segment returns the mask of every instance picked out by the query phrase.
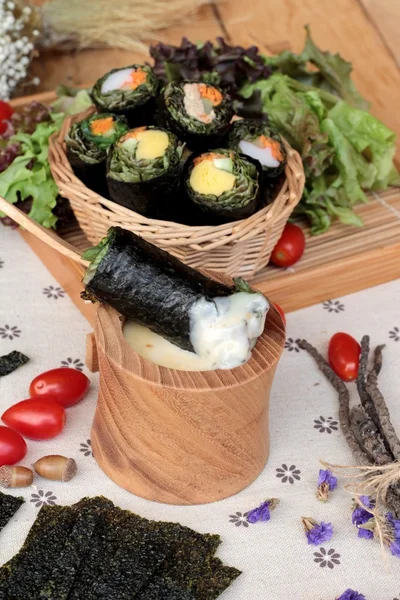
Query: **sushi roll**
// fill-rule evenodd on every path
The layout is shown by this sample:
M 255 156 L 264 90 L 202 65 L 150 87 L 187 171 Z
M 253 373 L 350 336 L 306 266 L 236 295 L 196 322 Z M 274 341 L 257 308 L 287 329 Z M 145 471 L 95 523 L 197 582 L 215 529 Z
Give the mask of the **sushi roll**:
M 129 129 L 125 118 L 110 114 L 102 113 L 90 117 L 72 125 L 65 138 L 68 159 L 75 174 L 89 188 L 103 195 L 107 193 L 106 176 L 106 165 L 107 153 L 112 144 Z
M 231 101 L 224 91 L 215 86 L 204 83 L 185 82 L 177 83 L 171 82 L 164 88 L 159 99 L 158 118 L 163 125 L 175 133 L 181 140 L 185 142 L 191 151 L 202 151 L 222 145 L 228 131 L 233 112 Z
M 110 198 L 115 202 L 148 217 L 155 218 L 167 218 L 173 208 L 173 195 L 179 185 L 179 177 L 181 169 L 180 161 L 183 150 L 183 146 L 175 135 L 161 128 L 152 126 L 142 126 L 131 130 L 121 137 L 114 146 L 109 156 L 107 168 L 107 181 Z
M 247 218 L 258 210 L 260 197 L 262 172 L 258 163 L 250 158 L 228 149 L 216 149 L 212 151 L 200 154 L 192 154 L 185 164 L 183 175 L 183 200 L 206 219 L 207 224 L 218 224 Z
M 265 121 L 254 119 L 241 119 L 233 122 L 230 128 L 228 140 L 228 147 L 236 151 L 246 155 L 256 160 L 261 164 L 264 174 L 268 177 L 275 177 L 281 174 L 285 167 L 287 158 L 286 151 L 279 133 L 270 128 Z
M 226 285 L 210 278 L 186 265 L 179 260 L 133 233 L 120 228 L 111 228 L 100 244 L 84 253 L 83 257 L 91 261 L 83 280 L 85 287 L 83 298 L 108 304 L 124 316 L 150 329 L 180 348 L 204 357 L 208 357 L 213 368 L 233 368 L 242 364 L 250 358 L 252 349 L 263 331 L 269 303 L 261 293 L 255 292 L 242 280 L 235 280 L 233 285 Z
M 114 69 L 107 73 L 97 81 L 92 89 L 91 96 L 94 103 L 99 110 L 125 115 L 131 127 L 150 124 L 154 122 L 154 115 L 158 90 L 158 81 L 151 67 L 147 65 L 135 64 L 124 68 Z

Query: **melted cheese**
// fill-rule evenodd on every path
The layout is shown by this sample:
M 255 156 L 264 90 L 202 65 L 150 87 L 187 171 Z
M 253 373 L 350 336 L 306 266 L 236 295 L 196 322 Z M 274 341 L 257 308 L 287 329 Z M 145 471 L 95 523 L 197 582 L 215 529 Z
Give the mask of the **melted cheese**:
M 217 297 L 212 302 L 203 297 L 194 304 L 190 312 L 190 339 L 196 353 L 181 349 L 145 327 L 129 321 L 124 326 L 123 332 L 126 340 L 135 351 L 148 360 L 156 364 L 173 369 L 191 371 L 225 369 L 231 369 L 239 366 L 248 361 L 251 356 L 251 351 L 264 329 L 266 316 L 269 306 L 268 302 L 264 296 L 258 293 L 251 293 L 241 292 L 228 297 Z
M 198 193 L 204 195 L 212 194 L 218 197 L 224 193 L 224 192 L 232 190 L 235 184 L 236 177 L 233 174 L 221 169 L 217 168 L 212 160 L 205 159 L 198 163 L 192 170 L 190 177 L 190 184 L 193 190 Z

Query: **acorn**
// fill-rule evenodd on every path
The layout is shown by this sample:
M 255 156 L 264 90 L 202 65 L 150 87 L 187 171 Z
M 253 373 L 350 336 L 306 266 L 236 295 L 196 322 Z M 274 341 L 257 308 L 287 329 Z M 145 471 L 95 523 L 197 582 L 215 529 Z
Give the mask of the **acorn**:
M 75 477 L 77 470 L 77 465 L 74 459 L 65 457 L 60 455 L 48 455 L 38 460 L 33 466 L 37 474 L 44 478 L 55 481 L 59 481 L 68 482 Z
M 26 467 L 22 466 L 11 466 L 5 465 L 0 468 L 0 486 L 7 488 L 12 488 L 27 487 L 31 485 L 33 481 L 34 474 L 32 470 Z

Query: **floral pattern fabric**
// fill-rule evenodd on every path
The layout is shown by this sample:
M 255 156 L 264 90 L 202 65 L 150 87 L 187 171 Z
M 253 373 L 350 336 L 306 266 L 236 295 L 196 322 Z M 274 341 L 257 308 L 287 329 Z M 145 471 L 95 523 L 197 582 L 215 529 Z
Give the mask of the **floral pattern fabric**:
M 42 504 L 72 504 L 84 496 L 104 495 L 120 506 L 151 519 L 175 521 L 200 531 L 220 534 L 223 541 L 220 552 L 224 562 L 240 569 L 244 572 L 223 595 L 220 600 L 285 600 L 290 597 L 303 600 L 335 600 L 348 588 L 362 592 L 368 600 L 399 599 L 399 559 L 388 554 L 386 567 L 382 561 L 380 546 L 375 540 L 359 538 L 352 522 L 352 497 L 345 488 L 347 481 L 339 477 L 337 487 L 324 504 L 316 496 L 321 459 L 334 464 L 355 464 L 339 427 L 337 394 L 316 367 L 310 356 L 299 347 L 298 341 L 305 337 L 325 355 L 330 337 L 338 331 L 345 331 L 360 340 L 363 334 L 370 334 L 372 347 L 386 343 L 380 377 L 394 425 L 400 432 L 400 403 L 397 398 L 400 387 L 400 280 L 344 297 L 333 298 L 317 305 L 287 315 L 287 341 L 278 366 L 270 399 L 270 455 L 263 472 L 251 485 L 231 498 L 211 504 L 196 506 L 170 506 L 147 501 L 133 495 L 114 484 L 99 468 L 92 452 L 90 433 L 98 392 L 98 374 L 89 373 L 84 363 L 86 334 L 92 331 L 91 326 L 74 306 L 63 287 L 54 279 L 17 233 L 0 225 L 0 356 L 17 349 L 30 357 L 30 362 L 0 380 L 0 412 L 28 396 L 29 383 L 40 372 L 61 366 L 82 371 L 92 379 L 89 394 L 82 402 L 68 409 L 66 427 L 62 434 L 53 440 L 42 442 L 28 441 L 28 453 L 23 462 L 27 467 L 44 455 L 58 453 L 74 458 L 78 466 L 78 476 L 67 484 L 36 478 L 30 488 L 6 491 L 25 498 L 25 503 L 0 535 L 0 564 L 5 563 L 19 550 Z M 319 546 L 308 546 L 301 522 L 303 515 L 333 525 L 333 537 Z M 281 500 L 268 521 L 249 522 L 246 515 L 264 502 L 268 497 Z M 350 384 L 352 402 L 358 401 L 355 385 Z

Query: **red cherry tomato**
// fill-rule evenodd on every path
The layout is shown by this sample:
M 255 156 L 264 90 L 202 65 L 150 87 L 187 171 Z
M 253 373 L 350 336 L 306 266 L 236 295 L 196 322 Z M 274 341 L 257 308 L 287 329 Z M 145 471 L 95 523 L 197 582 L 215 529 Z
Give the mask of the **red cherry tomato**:
M 282 267 L 288 267 L 296 263 L 302 257 L 305 247 L 305 237 L 302 229 L 298 226 L 291 223 L 287 223 L 280 238 L 274 248 L 271 255 L 270 261 L 277 266 Z
M 282 308 L 276 303 L 274 303 L 275 308 L 276 308 L 280 315 L 282 319 L 285 326 L 286 326 L 286 317 L 284 312 Z
M 19 433 L 24 436 L 36 440 L 47 440 L 55 437 L 63 430 L 66 419 L 66 415 L 65 408 L 60 404 L 51 398 L 40 397 L 21 401 L 11 407 L 2 415 L 2 419 L 5 424 Z
M 4 133 L 6 131 L 7 127 L 6 123 L 3 121 L 9 120 L 14 111 L 10 104 L 2 100 L 0 100 L 0 134 Z
M 65 407 L 68 407 L 76 404 L 85 396 L 90 384 L 90 380 L 82 373 L 72 368 L 57 368 L 43 373 L 35 378 L 30 385 L 29 392 L 31 397 L 49 396 Z
M 346 333 L 340 332 L 333 335 L 329 343 L 328 354 L 329 364 L 338 376 L 345 381 L 351 381 L 357 379 L 359 364 L 359 358 L 361 349 L 360 345 L 353 337 Z
M 21 461 L 25 456 L 27 452 L 27 446 L 25 441 L 19 433 L 7 427 L 0 425 L 0 467 L 4 465 L 12 465 Z

